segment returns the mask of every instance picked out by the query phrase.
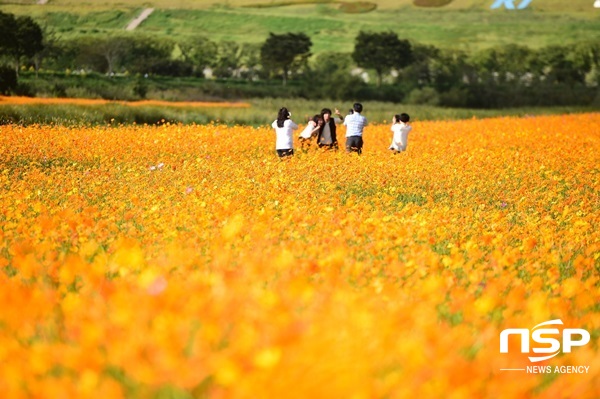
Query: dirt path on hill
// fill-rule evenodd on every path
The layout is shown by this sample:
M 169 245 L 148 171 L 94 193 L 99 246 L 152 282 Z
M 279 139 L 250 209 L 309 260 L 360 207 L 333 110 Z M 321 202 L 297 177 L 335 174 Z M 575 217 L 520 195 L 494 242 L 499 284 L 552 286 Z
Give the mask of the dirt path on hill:
M 141 13 L 136 19 L 132 20 L 126 28 L 127 31 L 131 31 L 136 29 L 144 20 L 148 18 L 148 17 L 154 10 L 154 8 L 145 8 Z

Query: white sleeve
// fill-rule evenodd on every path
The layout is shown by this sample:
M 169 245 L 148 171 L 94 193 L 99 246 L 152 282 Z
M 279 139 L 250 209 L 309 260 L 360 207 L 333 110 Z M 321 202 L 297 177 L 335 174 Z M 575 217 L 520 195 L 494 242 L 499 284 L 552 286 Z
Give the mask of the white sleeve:
M 403 148 L 405 148 L 407 143 L 407 138 L 408 134 L 411 130 L 411 127 L 409 126 L 404 126 L 403 128 L 399 130 L 399 141 Z
M 392 128 L 393 133 L 393 141 L 397 146 L 401 146 L 401 138 L 400 129 L 398 129 L 398 125 L 396 124 L 394 124 Z

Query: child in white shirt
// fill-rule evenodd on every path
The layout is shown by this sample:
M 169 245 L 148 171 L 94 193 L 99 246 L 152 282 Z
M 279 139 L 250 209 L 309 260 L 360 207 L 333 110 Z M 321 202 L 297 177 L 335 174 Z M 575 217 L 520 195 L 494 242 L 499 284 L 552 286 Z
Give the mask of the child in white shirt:
M 391 128 L 393 133 L 393 137 L 392 142 L 389 148 L 391 150 L 396 154 L 406 150 L 407 146 L 408 133 L 413 129 L 408 123 L 410 119 L 409 114 L 403 113 L 398 115 L 394 115 L 393 120 L 393 124 Z
M 307 125 L 304 130 L 300 133 L 299 138 L 300 144 L 302 148 L 306 148 L 310 147 L 310 142 L 318 133 L 320 128 L 323 124 L 323 120 L 320 114 L 316 114 L 313 118 L 308 121 Z

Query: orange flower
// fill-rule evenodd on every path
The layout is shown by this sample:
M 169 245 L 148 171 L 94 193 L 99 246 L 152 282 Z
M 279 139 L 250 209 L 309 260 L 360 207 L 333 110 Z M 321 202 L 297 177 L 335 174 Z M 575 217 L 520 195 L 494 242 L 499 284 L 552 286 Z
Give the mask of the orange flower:
M 334 398 L 557 397 L 565 394 L 584 399 L 600 396 L 597 332 L 600 328 L 599 302 L 600 228 L 598 216 L 600 114 L 415 122 L 407 153 L 389 155 L 389 125 L 367 126 L 363 156 L 311 149 L 281 163 L 273 153 L 274 137 L 270 127 L 180 125 L 65 128 L 56 126 L 0 126 L 0 391 L 7 397 L 148 397 L 165 395 L 216 398 Z M 528 354 L 499 352 L 500 331 L 509 328 L 531 329 L 539 323 L 560 318 L 564 327 L 589 330 L 593 341 L 547 361 L 548 366 L 590 365 L 587 375 L 551 375 L 501 371 L 529 366 Z M 519 336 L 510 336 L 510 349 L 519 348 Z

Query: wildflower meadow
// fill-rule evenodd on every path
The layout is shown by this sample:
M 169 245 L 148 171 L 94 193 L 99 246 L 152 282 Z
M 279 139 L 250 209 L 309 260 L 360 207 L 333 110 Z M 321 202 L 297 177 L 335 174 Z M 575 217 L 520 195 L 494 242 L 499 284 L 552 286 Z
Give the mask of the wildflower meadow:
M 394 155 L 387 149 L 391 140 L 390 124 L 375 124 L 365 128 L 363 155 L 296 147 L 296 156 L 281 162 L 274 152 L 275 137 L 272 127 L 178 124 L 77 127 L 0 125 L 0 395 L 3 399 L 22 398 L 517 398 L 599 398 L 600 391 L 600 113 L 589 114 L 414 122 L 406 153 Z M 500 352 L 502 330 L 535 328 L 538 324 L 558 320 L 563 324 L 546 334 L 510 334 L 508 353 Z M 586 330 L 590 341 L 566 333 L 567 329 Z M 528 357 L 555 353 L 550 359 L 533 363 Z

